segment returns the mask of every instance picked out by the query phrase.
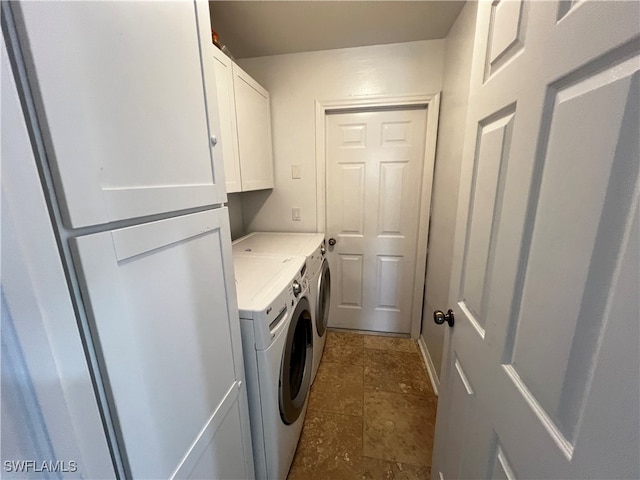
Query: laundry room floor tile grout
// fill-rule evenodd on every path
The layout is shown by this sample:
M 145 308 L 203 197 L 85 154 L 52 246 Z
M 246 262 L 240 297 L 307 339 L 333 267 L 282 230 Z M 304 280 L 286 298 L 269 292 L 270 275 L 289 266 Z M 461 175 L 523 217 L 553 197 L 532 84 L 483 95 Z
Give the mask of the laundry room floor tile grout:
M 329 331 L 323 357 L 310 394 L 309 404 L 302 433 L 288 478 L 292 480 L 303 479 L 430 479 L 430 470 L 437 401 L 430 384 L 425 367 L 416 342 L 410 339 L 335 331 Z

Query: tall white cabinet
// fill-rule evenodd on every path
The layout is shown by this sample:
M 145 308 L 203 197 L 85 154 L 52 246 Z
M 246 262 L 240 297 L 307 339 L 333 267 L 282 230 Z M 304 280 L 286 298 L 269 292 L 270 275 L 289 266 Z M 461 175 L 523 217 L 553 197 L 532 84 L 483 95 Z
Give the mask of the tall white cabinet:
M 205 96 L 200 53 L 200 31 L 207 28 L 196 25 L 193 4 L 189 2 L 158 2 L 153 5 L 143 2 L 23 2 L 18 9 L 24 22 L 30 65 L 38 87 L 37 105 L 50 149 L 50 158 L 68 226 L 75 228 L 173 211 L 222 203 L 226 201 L 222 159 L 211 146 L 211 136 L 217 135 L 217 115 L 208 115 L 217 112 L 216 95 Z M 214 49 L 204 38 L 202 47 Z M 213 89 L 216 82 L 208 77 L 207 82 Z
M 61 468 L 69 470 L 64 478 L 115 478 L 115 473 L 81 340 L 54 233 L 49 217 L 28 132 L 4 39 L 0 37 L 1 70 L 0 74 L 1 150 L 2 165 L 0 170 L 1 190 L 0 236 L 1 242 L 1 332 L 0 459 L 2 478 L 6 480 L 41 477 L 47 473 L 36 474 L 34 465 L 29 472 L 24 471 L 24 460 L 36 461 L 39 468 L 54 457 L 62 462 Z
M 216 86 L 207 2 L 23 2 L 12 5 L 29 82 L 28 94 L 35 103 L 38 127 L 32 126 L 44 143 L 46 152 L 45 172 L 49 172 L 55 189 L 54 207 L 60 210 L 59 226 L 80 290 L 78 302 L 87 316 L 91 334 L 86 340 L 95 349 L 106 392 L 105 408 L 110 412 L 117 451 L 127 476 L 134 478 L 253 478 L 253 464 L 231 248 L 222 156 L 216 145 L 220 137 Z
M 84 293 L 95 325 L 97 339 L 104 353 L 105 366 L 110 378 L 110 388 L 133 478 L 189 478 L 194 470 L 203 471 L 195 478 L 247 478 L 243 447 L 243 404 L 240 400 L 244 394 L 242 363 L 235 357 L 241 352 L 229 240 L 230 236 L 227 209 L 216 209 L 73 238 L 73 247 L 83 278 Z

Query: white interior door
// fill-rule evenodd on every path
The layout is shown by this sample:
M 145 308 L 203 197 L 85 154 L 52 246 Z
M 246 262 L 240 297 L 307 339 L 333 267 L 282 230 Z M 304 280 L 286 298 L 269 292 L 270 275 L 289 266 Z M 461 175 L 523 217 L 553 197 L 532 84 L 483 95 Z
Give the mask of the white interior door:
M 640 478 L 638 455 L 640 448 L 639 250 L 640 246 L 638 200 L 639 177 L 640 51 L 639 2 L 582 2 L 531 2 L 505 1 L 481 2 L 479 9 L 455 247 L 455 263 L 449 299 L 455 315 L 439 404 L 432 474 L 434 478 Z
M 327 207 L 326 214 L 326 236 L 336 240 L 335 246 L 329 246 L 328 257 L 332 274 L 332 292 L 328 326 L 343 328 L 410 334 L 414 279 L 418 239 L 418 229 L 425 142 L 426 109 L 412 109 L 369 111 L 350 113 L 331 113 L 326 116 Z
M 72 243 L 95 336 L 106 370 L 106 375 L 131 478 L 252 478 L 253 470 L 240 334 L 234 284 L 227 209 L 217 209 L 135 226 L 78 237 Z

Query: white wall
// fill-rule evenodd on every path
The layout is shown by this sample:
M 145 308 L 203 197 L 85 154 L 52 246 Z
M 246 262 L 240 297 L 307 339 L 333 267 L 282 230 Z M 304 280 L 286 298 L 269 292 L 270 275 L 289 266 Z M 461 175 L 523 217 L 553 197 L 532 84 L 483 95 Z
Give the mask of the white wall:
M 444 78 L 441 105 L 432 201 L 432 212 L 430 228 L 424 305 L 422 325 L 422 336 L 436 373 L 439 378 L 442 358 L 445 326 L 437 326 L 432 319 L 433 310 L 438 309 L 445 311 L 449 308 L 449 289 L 459 181 L 467 107 L 471 64 L 477 5 L 474 0 L 466 4 L 445 40 Z
M 315 100 L 340 100 L 351 97 L 374 95 L 402 95 L 436 93 L 442 89 L 444 40 L 433 40 L 282 55 L 239 60 L 238 64 L 270 92 L 271 98 L 275 172 L 275 189 L 242 193 L 242 213 L 245 231 L 299 231 L 314 232 L 324 227 L 316 221 Z M 291 164 L 301 165 L 301 179 L 291 180 Z M 301 208 L 301 221 L 291 221 L 291 207 Z
M 231 236 L 232 240 L 239 238 L 245 234 L 243 221 L 241 193 L 230 193 L 228 196 L 228 200 L 227 205 L 229 213 Z

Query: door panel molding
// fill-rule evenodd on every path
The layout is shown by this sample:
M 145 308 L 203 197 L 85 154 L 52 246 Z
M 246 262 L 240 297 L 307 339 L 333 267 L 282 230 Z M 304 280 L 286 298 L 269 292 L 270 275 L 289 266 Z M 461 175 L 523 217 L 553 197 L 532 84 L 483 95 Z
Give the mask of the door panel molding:
M 338 274 L 336 276 L 339 282 L 340 288 L 335 290 L 339 292 L 343 295 L 342 299 L 339 305 L 340 308 L 355 308 L 360 309 L 363 303 L 362 296 L 363 270 L 363 259 L 361 255 L 349 254 L 351 255 L 340 255 Z M 345 283 L 349 289 L 345 291 Z M 345 299 L 345 293 L 349 295 Z
M 610 308 L 610 292 L 606 285 L 611 285 L 618 259 L 622 253 L 622 244 L 612 245 L 611 236 L 622 239 L 633 204 L 633 194 L 638 176 L 638 165 L 617 154 L 607 158 L 606 152 L 617 150 L 611 144 L 633 145 L 634 141 L 628 136 L 638 129 L 637 121 L 625 117 L 624 110 L 638 104 L 638 56 L 605 69 L 593 75 L 583 76 L 553 94 L 554 106 L 548 117 L 549 134 L 540 149 L 538 174 L 531 199 L 529 228 L 525 234 L 519 286 L 516 293 L 519 304 L 510 321 L 511 334 L 504 355 L 515 366 L 530 390 L 534 392 L 567 440 L 577 436 L 578 418 L 588 390 L 593 366 L 597 364 L 597 348 Z M 551 305 L 532 298 L 545 292 L 539 287 L 533 293 L 527 284 L 555 270 L 554 276 L 565 285 L 563 325 L 559 329 L 546 316 Z M 591 124 L 600 123 L 598 130 L 607 132 L 607 117 L 616 111 L 625 123 L 626 138 L 615 130 L 608 140 L 604 132 L 596 145 L 577 126 L 567 125 L 567 110 L 576 109 L 575 102 L 583 115 L 581 127 L 595 129 Z M 535 336 L 534 330 L 540 331 L 552 327 L 556 338 L 553 346 L 547 345 L 547 356 L 537 359 L 531 348 L 519 340 L 520 336 L 530 342 Z M 554 204 L 563 204 L 565 209 L 573 208 L 575 220 L 561 228 L 551 212 Z M 555 191 L 554 182 L 563 170 L 570 174 L 562 187 L 574 193 L 570 196 Z M 555 245 L 564 236 L 582 239 L 580 246 L 566 243 L 567 250 L 546 246 Z M 566 161 L 570 154 L 582 160 L 578 166 L 571 167 Z M 532 370 L 545 371 L 544 363 L 554 365 L 543 375 L 535 375 Z M 603 75 L 614 68 L 617 73 L 613 82 Z M 580 218 L 585 210 L 599 215 L 588 219 Z M 536 214 L 539 210 L 546 212 L 544 221 L 539 221 Z M 570 378 L 574 388 L 567 390 L 565 385 Z M 565 278 L 581 278 L 571 285 Z M 560 350 L 570 350 L 570 355 L 561 355 Z M 549 221 L 555 226 L 550 233 Z M 607 115 L 598 115 L 609 108 Z
M 464 303 L 477 322 L 483 338 L 486 327 L 485 322 L 487 311 L 486 305 L 489 295 L 489 289 L 485 287 L 489 282 L 495 259 L 494 255 L 497 232 L 500 227 L 499 221 L 502 208 L 506 171 L 508 167 L 512 129 L 515 121 L 515 105 L 502 109 L 479 123 L 474 160 L 473 173 L 466 231 L 466 245 L 463 259 L 459 301 Z
M 527 22 L 526 21 L 528 2 L 523 0 L 497 0 L 492 3 L 490 24 L 488 37 L 484 79 L 486 81 L 519 54 L 524 48 Z M 501 35 L 496 35 L 497 31 L 501 31 Z

